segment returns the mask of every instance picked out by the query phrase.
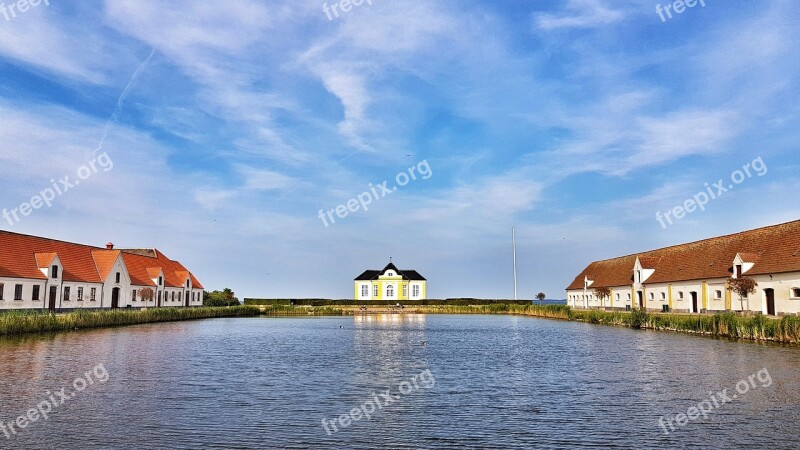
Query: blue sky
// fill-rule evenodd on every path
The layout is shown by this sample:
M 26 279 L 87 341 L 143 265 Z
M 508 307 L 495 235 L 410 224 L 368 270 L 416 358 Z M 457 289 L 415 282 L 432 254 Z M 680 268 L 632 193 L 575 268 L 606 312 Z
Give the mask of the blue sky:
M 113 169 L 98 171 L 51 203 L 15 221 L 0 220 L 2 229 L 97 245 L 112 241 L 119 247 L 154 246 L 188 266 L 209 289 L 233 288 L 240 297 L 350 297 L 353 278 L 364 270 L 382 268 L 391 256 L 400 267 L 416 269 L 429 279 L 429 297 L 512 297 L 511 226 L 517 226 L 519 296 L 531 298 L 538 290 L 562 299 L 565 287 L 588 262 L 800 218 L 798 169 L 800 13 L 792 1 L 705 1 L 663 22 L 655 10 L 658 2 L 577 0 L 476 2 L 373 0 L 329 20 L 320 2 L 221 2 L 120 0 L 72 2 L 53 0 L 0 19 L 0 183 L 0 208 L 12 210 L 47 188 L 103 153 L 113 162 Z M 655 213 L 668 212 L 759 157 L 767 169 L 664 229 Z M 386 180 L 394 186 L 396 173 L 428 163 L 431 176 L 417 179 L 326 227 L 317 213 L 333 209 Z

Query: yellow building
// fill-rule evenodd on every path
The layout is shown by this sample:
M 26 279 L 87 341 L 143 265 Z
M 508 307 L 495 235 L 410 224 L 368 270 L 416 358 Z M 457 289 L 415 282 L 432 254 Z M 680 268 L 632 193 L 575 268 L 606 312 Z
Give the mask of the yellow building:
M 415 270 L 399 270 L 391 261 L 383 270 L 367 270 L 354 279 L 354 300 L 421 300 L 426 299 L 426 286 L 427 280 Z

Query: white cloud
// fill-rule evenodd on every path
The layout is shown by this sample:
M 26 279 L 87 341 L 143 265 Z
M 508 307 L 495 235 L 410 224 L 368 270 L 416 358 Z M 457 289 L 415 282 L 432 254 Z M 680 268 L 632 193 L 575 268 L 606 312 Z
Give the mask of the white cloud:
M 594 28 L 612 24 L 623 20 L 626 16 L 625 12 L 619 9 L 612 9 L 609 2 L 605 2 L 600 0 L 570 0 L 567 7 L 568 13 L 561 15 L 546 13 L 535 15 L 535 22 L 539 29 L 546 30 L 551 30 L 565 28 Z

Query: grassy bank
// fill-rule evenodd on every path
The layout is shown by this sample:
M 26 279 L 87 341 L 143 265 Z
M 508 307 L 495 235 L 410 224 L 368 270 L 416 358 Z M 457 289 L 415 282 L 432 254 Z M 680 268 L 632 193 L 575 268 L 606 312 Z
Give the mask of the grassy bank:
M 636 329 L 647 329 L 699 334 L 715 337 L 789 343 L 800 343 L 800 317 L 788 316 L 778 319 L 772 319 L 762 315 L 742 316 L 731 313 L 720 313 L 712 315 L 653 314 L 638 310 L 631 312 L 592 310 L 576 310 L 564 305 L 521 307 L 512 305 L 509 309 L 509 313 L 576 321 L 598 324 L 629 327 Z
M 339 316 L 352 314 L 352 311 L 349 312 L 343 309 L 326 306 L 299 306 L 277 305 L 270 305 L 257 307 L 263 315 L 274 317 L 305 316 Z
M 652 314 L 641 311 L 626 312 L 622 311 L 584 310 L 573 309 L 565 305 L 522 305 L 498 303 L 489 305 L 460 306 L 452 305 L 407 306 L 402 312 L 409 313 L 432 314 L 509 314 L 625 327 L 697 334 L 714 337 L 790 343 L 800 343 L 800 317 L 789 316 L 778 319 L 771 319 L 764 316 L 739 316 L 732 313 L 723 313 L 712 315 Z M 264 314 L 272 316 L 312 316 L 328 315 L 337 316 L 358 314 L 360 310 L 356 307 L 297 307 L 281 305 L 262 307 Z M 372 308 L 371 313 L 380 312 Z
M 499 303 L 504 303 L 522 305 L 532 304 L 530 300 L 486 299 L 462 298 L 436 299 L 412 300 L 364 300 L 342 299 L 305 298 L 293 299 L 264 299 L 244 298 L 244 305 L 263 306 L 307 306 L 320 307 L 324 306 L 339 307 L 365 306 L 376 307 L 382 306 L 389 307 L 399 304 L 410 307 L 437 305 L 467 306 L 488 305 Z
M 256 316 L 261 313 L 257 307 L 245 306 L 234 307 L 214 308 L 210 307 L 188 308 L 153 308 L 145 310 L 116 310 L 94 311 L 79 311 L 63 314 L 53 314 L 42 312 L 9 312 L 0 314 L 0 335 L 16 335 L 28 333 L 40 333 L 137 324 L 189 320 L 220 317 Z

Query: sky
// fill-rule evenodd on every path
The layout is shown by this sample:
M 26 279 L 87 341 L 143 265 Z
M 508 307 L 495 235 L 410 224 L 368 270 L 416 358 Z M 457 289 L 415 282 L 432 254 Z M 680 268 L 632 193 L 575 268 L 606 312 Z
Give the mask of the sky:
M 519 297 L 565 298 L 564 288 L 592 261 L 800 219 L 798 134 L 800 129 L 800 12 L 793 1 L 704 0 L 680 11 L 666 2 L 571 0 L 435 1 L 373 0 L 354 5 L 330 1 L 41 1 L 28 8 L 5 2 L 0 10 L 0 229 L 101 246 L 111 241 L 119 248 L 155 247 L 188 267 L 209 290 L 231 287 L 240 298 L 351 298 L 354 278 L 366 269 L 382 269 L 391 258 L 401 269 L 415 269 L 428 279 L 428 297 L 513 298 L 512 225 L 516 230 Z

